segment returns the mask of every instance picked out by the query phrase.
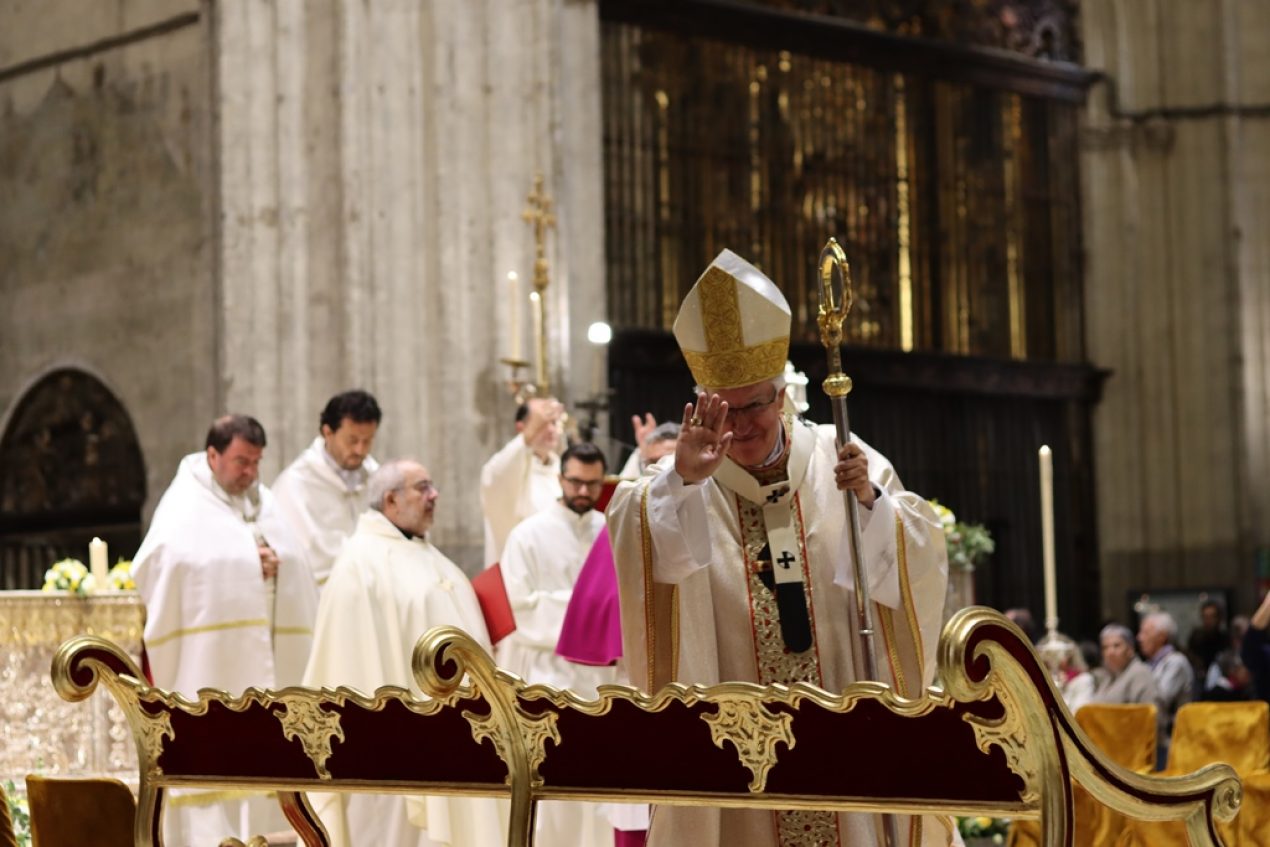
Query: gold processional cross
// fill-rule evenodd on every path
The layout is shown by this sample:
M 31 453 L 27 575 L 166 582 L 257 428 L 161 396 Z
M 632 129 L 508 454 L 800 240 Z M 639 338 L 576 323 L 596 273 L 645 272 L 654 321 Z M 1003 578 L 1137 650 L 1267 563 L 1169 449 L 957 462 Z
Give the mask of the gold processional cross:
M 538 396 L 549 396 L 545 316 L 545 292 L 549 284 L 548 263 L 546 257 L 547 231 L 556 227 L 552 198 L 544 192 L 544 176 L 540 173 L 536 173 L 533 188 L 527 199 L 528 206 L 522 213 L 522 218 L 533 227 L 536 253 L 532 283 L 534 291 L 531 295 L 533 312 L 536 364 L 536 387 Z

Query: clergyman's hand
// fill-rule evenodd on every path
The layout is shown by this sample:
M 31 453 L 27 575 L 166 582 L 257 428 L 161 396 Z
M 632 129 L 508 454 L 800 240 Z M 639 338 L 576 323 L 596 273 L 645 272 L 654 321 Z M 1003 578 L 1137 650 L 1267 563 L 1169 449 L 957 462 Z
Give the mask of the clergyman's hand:
M 704 393 L 699 393 L 695 405 L 691 403 L 685 405 L 683 420 L 675 454 L 675 469 L 686 483 L 693 484 L 710 477 L 723 462 L 733 437 L 731 432 L 724 433 L 728 404 L 716 394 L 711 394 L 708 399 Z
M 525 442 L 541 459 L 557 448 L 563 433 L 564 405 L 553 398 L 542 398 L 531 398 L 528 402 L 528 413 L 522 433 Z
M 262 544 L 258 548 L 263 578 L 266 580 L 276 578 L 278 571 L 279 559 L 276 553 L 271 547 Z
M 657 426 L 657 421 L 651 413 L 645 413 L 642 419 L 639 415 L 633 415 L 631 419 L 634 431 L 635 443 L 641 455 L 646 462 L 649 458 L 645 439 Z
M 835 480 L 839 490 L 853 490 L 861 507 L 871 508 L 875 498 L 875 491 L 869 476 L 867 455 L 858 444 L 852 442 L 838 449 L 839 462 L 835 465 Z

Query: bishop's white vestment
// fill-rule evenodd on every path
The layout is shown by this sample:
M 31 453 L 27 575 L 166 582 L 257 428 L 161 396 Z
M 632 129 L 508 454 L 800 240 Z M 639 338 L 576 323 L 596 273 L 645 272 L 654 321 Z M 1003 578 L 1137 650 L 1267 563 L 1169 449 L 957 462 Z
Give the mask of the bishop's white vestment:
M 572 663 L 555 652 L 565 615 L 578 575 L 599 533 L 605 528 L 604 515 L 594 509 L 579 515 L 558 500 L 524 520 L 509 532 L 500 567 L 517 628 L 498 644 L 498 665 L 527 681 L 575 691 L 582 697 L 595 698 L 598 685 L 615 682 L 615 668 Z M 535 828 L 537 844 L 576 847 L 611 847 L 614 841 L 612 825 L 595 803 L 546 801 L 539 804 Z
M 337 558 L 319 604 L 312 656 L 304 675 L 304 686 L 331 688 L 347 686 L 369 695 L 382 686 L 398 686 L 422 697 L 411 671 L 412 650 L 420 637 L 433 626 L 450 625 L 463 629 L 488 652 L 491 648 L 482 613 L 469 580 L 460 569 L 424 538 L 409 539 L 380 512 L 366 510 Z M 310 794 L 310 798 L 332 837 L 332 845 L 375 845 L 379 847 L 482 847 L 506 844 L 508 808 L 506 801 L 490 798 L 388 796 L 360 794 Z
M 487 567 L 500 561 L 508 536 L 513 528 L 526 518 L 551 506 L 562 496 L 559 480 L 560 464 L 558 455 L 552 453 L 546 461 L 537 457 L 521 435 L 517 435 L 488 460 L 482 468 L 480 492 L 485 524 L 485 563 Z
M 373 457 L 368 456 L 357 471 L 346 473 L 349 479 L 336 470 L 326 451 L 324 439 L 319 435 L 277 478 L 271 487 L 283 516 L 290 522 L 302 543 L 320 589 L 327 581 L 332 566 L 345 539 L 353 532 L 359 517 L 369 506 L 367 479 L 379 466 Z
M 230 496 L 215 481 L 204 451 L 185 456 L 156 510 L 148 532 L 134 559 L 133 574 L 146 610 L 144 642 L 154 685 L 195 699 L 199 688 L 215 688 L 237 695 L 248 687 L 279 688 L 299 683 L 309 652 L 318 591 L 300 545 L 279 513 L 269 490 L 261 484 L 244 495 Z M 173 792 L 165 810 L 165 842 L 172 845 L 217 843 L 230 834 L 241 838 L 287 828 L 275 801 L 263 796 L 215 803 L 208 799 L 224 795 L 205 792 Z M 258 543 L 270 545 L 280 560 L 275 585 L 263 579 Z
M 707 684 L 736 680 L 767 684 L 806 681 L 835 692 L 860 679 L 851 558 L 842 494 L 835 485 L 833 468 L 837 462 L 834 430 L 784 417 L 788 448 L 784 468 L 760 481 L 728 459 L 710 480 L 686 486 L 669 456 L 639 480 L 620 484 L 607 511 L 620 587 L 624 658 L 636 685 L 654 692 L 670 681 Z M 948 571 L 943 533 L 938 517 L 922 498 L 905 491 L 888 460 L 855 438 L 866 452 L 877 496 L 871 509 L 860 508 L 864 567 L 873 597 L 881 679 L 905 697 L 917 697 L 932 680 Z M 878 844 L 872 815 L 783 811 L 655 807 L 649 846 L 774 847 Z M 900 816 L 900 843 L 930 845 L 958 844 L 948 818 Z M 786 647 L 780 608 L 796 611 L 810 631 L 811 646 L 797 653 Z M 898 755 L 893 762 L 846 763 L 850 766 L 907 768 L 921 765 Z M 778 590 L 797 599 L 797 608 L 777 600 Z

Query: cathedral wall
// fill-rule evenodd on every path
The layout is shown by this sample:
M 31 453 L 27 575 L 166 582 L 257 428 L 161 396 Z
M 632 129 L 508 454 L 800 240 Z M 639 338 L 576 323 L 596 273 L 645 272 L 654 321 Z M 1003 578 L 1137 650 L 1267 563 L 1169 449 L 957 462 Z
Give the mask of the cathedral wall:
M 273 3 L 216 5 L 211 25 L 218 104 L 218 312 L 223 329 L 217 392 L 226 406 L 254 410 L 271 429 L 263 476 L 269 480 L 314 434 L 318 409 L 331 393 L 356 384 L 376 393 L 386 414 L 374 452 L 381 458 L 412 454 L 426 463 L 443 493 L 434 537 L 460 564 L 479 567 L 482 541 L 478 480 L 483 461 L 513 435 L 514 404 L 503 384 L 511 330 L 507 271 L 519 273 L 521 353 L 532 349 L 527 297 L 534 259 L 533 234 L 521 217 L 535 172 L 543 172 L 558 222 L 549 239 L 548 332 L 553 389 L 566 400 L 579 399 L 578 387 L 590 388 L 592 356 L 585 343 L 586 324 L 603 317 L 603 215 L 597 12 L 594 4 L 555 0 L 418 3 L 411 0 L 317 4 L 278 0 Z
M 1123 619 L 1129 590 L 1230 587 L 1236 590 L 1236 612 L 1252 610 L 1255 551 L 1267 543 L 1261 519 L 1267 495 L 1265 302 L 1270 274 L 1263 247 L 1248 242 L 1247 234 L 1270 229 L 1265 200 L 1270 149 L 1261 117 L 1242 110 L 1246 104 L 1266 101 L 1263 83 L 1268 64 L 1254 47 L 1270 28 L 1270 18 L 1248 3 L 1127 1 L 1082 6 L 1086 65 L 1109 75 L 1092 90 L 1082 147 L 1085 209 L 1087 345 L 1093 363 L 1113 370 L 1095 420 L 1096 465 L 1104 615 Z
M 51 368 L 70 364 L 96 374 L 118 395 L 135 423 L 146 466 L 150 510 L 170 479 L 180 456 L 199 446 L 213 409 L 214 327 L 209 219 L 208 81 L 204 32 L 197 24 L 197 2 L 8 2 L 0 39 L 0 303 L 0 421 L 32 383 Z
M 258 416 L 270 436 L 261 475 L 268 482 L 314 437 L 319 409 L 332 393 L 358 385 L 377 394 L 386 413 L 375 453 L 422 458 L 445 494 L 434 535 L 457 562 L 479 567 L 483 535 L 477 480 L 484 460 L 513 435 L 514 403 L 504 385 L 513 313 L 518 316 L 522 355 L 532 359 L 528 294 L 534 259 L 533 233 L 521 217 L 535 174 L 542 171 L 558 223 L 549 236 L 548 342 L 553 393 L 569 402 L 591 393 L 595 356 L 584 340 L 586 325 L 604 317 L 603 212 L 597 6 L 593 2 L 480 0 L 421 3 L 411 0 L 216 2 L 188 0 L 9 0 L 0 42 L 0 198 L 0 252 L 0 420 L 25 386 L 53 365 L 79 364 L 114 388 L 137 424 L 149 474 L 149 513 L 183 454 L 199 447 L 209 419 L 228 409 Z M 522 278 L 518 308 L 510 308 L 509 270 Z

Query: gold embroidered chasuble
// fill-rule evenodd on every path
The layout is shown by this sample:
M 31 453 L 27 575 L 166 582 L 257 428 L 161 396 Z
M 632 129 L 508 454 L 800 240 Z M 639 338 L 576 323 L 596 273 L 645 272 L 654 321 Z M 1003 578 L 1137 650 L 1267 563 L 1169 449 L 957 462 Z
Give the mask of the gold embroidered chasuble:
M 756 478 L 731 463 L 700 485 L 686 486 L 674 471 L 671 456 L 638 481 L 621 483 L 607 511 L 621 593 L 624 662 L 635 683 L 654 691 L 670 681 L 709 684 L 736 679 L 764 684 L 809 681 L 833 692 L 860 678 L 850 557 L 842 495 L 833 482 L 836 453 L 833 428 L 785 420 L 789 447 L 782 461 Z M 888 460 L 860 441 L 868 456 L 871 477 L 880 493 L 872 510 L 861 510 L 865 564 L 875 605 L 879 673 L 902 695 L 915 696 L 933 680 L 934 659 L 947 578 L 947 566 L 941 525 L 926 501 L 904 489 Z M 872 815 L 666 807 L 655 810 L 649 844 L 654 846 L 727 844 L 731 847 L 877 844 Z M 798 653 L 786 647 L 774 584 L 799 581 L 812 634 L 811 647 Z M 951 837 L 947 820 L 901 818 L 901 840 L 906 844 L 947 845 Z M 898 751 L 894 762 L 843 765 L 917 767 Z

